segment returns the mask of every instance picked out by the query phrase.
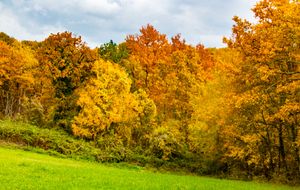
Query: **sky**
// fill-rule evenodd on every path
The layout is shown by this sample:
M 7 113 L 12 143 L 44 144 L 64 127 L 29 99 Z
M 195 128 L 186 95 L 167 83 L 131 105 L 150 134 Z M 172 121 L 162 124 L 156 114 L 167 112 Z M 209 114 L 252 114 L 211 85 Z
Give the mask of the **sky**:
M 195 46 L 200 43 L 207 47 L 217 47 L 215 48 L 227 47 L 222 42 L 223 36 L 230 37 L 232 34 L 232 26 L 235 22 L 231 19 L 236 15 L 255 24 L 254 14 L 251 10 L 257 2 L 256 0 L 0 0 L 0 32 L 4 32 L 10 36 L 20 41 L 25 40 L 42 41 L 51 34 L 67 31 L 79 36 L 92 48 L 99 47 L 102 43 L 107 43 L 111 40 L 118 44 L 125 41 L 126 36 L 132 34 L 138 34 L 140 29 L 144 26 L 151 25 L 162 34 L 166 34 L 168 39 L 180 33 L 182 38 L 186 40 L 186 43 Z

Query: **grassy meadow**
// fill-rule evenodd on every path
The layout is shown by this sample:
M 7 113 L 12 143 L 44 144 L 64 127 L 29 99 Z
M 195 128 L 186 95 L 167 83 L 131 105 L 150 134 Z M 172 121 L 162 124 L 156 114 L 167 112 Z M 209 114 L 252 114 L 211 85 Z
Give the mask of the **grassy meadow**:
M 249 182 L 224 180 L 184 175 L 175 175 L 156 173 L 151 173 L 141 167 L 134 167 L 130 169 L 126 168 L 109 167 L 102 164 L 90 162 L 78 161 L 71 159 L 58 158 L 47 155 L 35 153 L 17 149 L 0 148 L 0 189 L 88 189 L 177 189 L 239 189 L 265 189 L 280 190 L 297 189 L 290 187 L 280 187 L 272 184 Z

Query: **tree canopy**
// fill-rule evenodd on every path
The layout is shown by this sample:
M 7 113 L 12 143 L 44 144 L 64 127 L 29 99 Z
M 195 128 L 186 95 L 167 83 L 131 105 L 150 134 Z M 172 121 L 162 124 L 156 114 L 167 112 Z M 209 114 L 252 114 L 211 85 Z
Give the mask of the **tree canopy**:
M 141 160 L 147 156 L 180 166 L 190 167 L 193 171 L 205 174 L 225 175 L 229 178 L 252 179 L 256 176 L 269 180 L 276 180 L 286 183 L 299 184 L 300 168 L 300 53 L 300 8 L 298 0 L 264 0 L 257 2 L 252 10 L 258 23 L 252 23 L 235 16 L 232 37 L 223 39 L 228 48 L 206 48 L 202 43 L 196 46 L 188 45 L 179 33 L 168 40 L 166 35 L 162 34 L 151 25 L 142 26 L 138 34 L 126 36 L 124 43 L 116 44 L 112 40 L 94 49 L 89 48 L 80 36 L 75 36 L 70 32 L 52 34 L 42 42 L 24 41 L 20 42 L 0 32 L 0 119 L 8 118 L 12 120 L 24 119 L 41 127 L 61 129 L 77 138 L 92 142 L 97 146 L 107 140 L 105 147 L 119 147 L 119 155 L 130 155 Z

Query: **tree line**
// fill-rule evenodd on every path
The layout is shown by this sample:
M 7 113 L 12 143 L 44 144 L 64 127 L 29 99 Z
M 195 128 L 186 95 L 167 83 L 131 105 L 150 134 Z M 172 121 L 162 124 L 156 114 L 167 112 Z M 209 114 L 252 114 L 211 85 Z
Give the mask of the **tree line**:
M 223 39 L 228 48 L 206 48 L 201 44 L 194 46 L 186 44 L 179 34 L 168 40 L 166 35 L 162 34 L 149 24 L 141 28 L 139 34 L 126 36 L 124 43 L 116 44 L 112 41 L 94 49 L 89 48 L 81 39 L 70 32 L 52 34 L 42 42 L 30 41 L 18 41 L 1 32 L 0 37 L 0 117 L 13 120 L 24 119 L 31 123 L 40 127 L 62 129 L 70 134 L 88 141 L 96 141 L 107 136 L 113 136 L 121 141 L 128 148 L 150 153 L 169 162 L 175 159 L 195 160 L 209 174 L 215 173 L 250 179 L 257 177 L 297 183 L 300 172 L 300 139 L 299 135 L 300 55 L 300 8 L 298 0 L 262 0 L 252 8 L 258 23 L 252 23 L 235 16 L 232 37 Z

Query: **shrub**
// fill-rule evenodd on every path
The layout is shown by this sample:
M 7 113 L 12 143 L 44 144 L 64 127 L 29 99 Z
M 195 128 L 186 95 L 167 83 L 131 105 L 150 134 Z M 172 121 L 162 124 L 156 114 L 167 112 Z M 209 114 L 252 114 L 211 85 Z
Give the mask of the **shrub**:
M 160 128 L 155 130 L 152 134 L 150 138 L 150 146 L 148 152 L 148 154 L 150 154 L 162 159 L 166 160 L 170 160 L 177 157 L 182 157 L 182 147 L 177 141 L 174 137 L 172 133 L 168 131 L 164 128 Z

